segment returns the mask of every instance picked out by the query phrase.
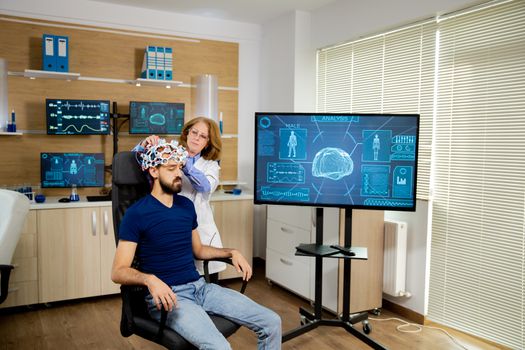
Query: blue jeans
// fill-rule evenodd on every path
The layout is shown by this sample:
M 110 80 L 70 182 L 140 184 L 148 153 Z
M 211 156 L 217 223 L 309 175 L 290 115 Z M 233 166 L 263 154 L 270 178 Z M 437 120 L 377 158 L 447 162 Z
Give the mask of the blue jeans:
M 268 350 L 281 349 L 282 334 L 280 316 L 269 309 L 258 304 L 239 292 L 210 283 L 208 285 L 202 277 L 196 281 L 171 287 L 177 297 L 177 307 L 168 313 L 166 325 L 173 329 L 189 342 L 200 349 L 211 349 L 216 350 L 232 348 L 223 335 L 216 328 L 207 313 L 208 312 L 227 318 L 254 331 L 258 337 L 258 350 Z M 146 298 L 150 315 L 155 319 L 160 320 L 160 312 L 156 307 L 151 296 L 149 294 Z

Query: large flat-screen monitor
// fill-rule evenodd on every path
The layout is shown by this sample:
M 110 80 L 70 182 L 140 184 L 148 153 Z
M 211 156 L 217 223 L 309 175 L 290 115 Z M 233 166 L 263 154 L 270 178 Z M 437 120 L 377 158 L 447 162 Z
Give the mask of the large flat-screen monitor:
M 416 203 L 416 185 L 418 146 L 419 115 L 300 113 L 255 113 L 255 170 L 254 183 L 256 204 L 275 204 L 410 211 L 414 211 Z
M 104 153 L 41 153 L 41 186 L 44 188 L 66 188 L 76 184 L 79 187 L 104 187 Z
M 182 129 L 184 122 L 184 103 L 152 102 L 142 102 L 130 101 L 130 112 L 129 133 L 132 134 L 181 134 Z
M 84 135 L 109 134 L 110 126 L 110 101 L 106 100 L 82 100 L 60 99 L 46 99 L 46 108 L 47 134 L 54 135 Z

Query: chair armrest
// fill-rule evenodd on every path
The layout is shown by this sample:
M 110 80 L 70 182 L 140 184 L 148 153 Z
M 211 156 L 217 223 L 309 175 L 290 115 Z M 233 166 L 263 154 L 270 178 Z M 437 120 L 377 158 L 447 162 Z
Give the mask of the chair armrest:
M 231 258 L 213 258 L 215 259 L 203 260 L 203 262 L 204 276 L 207 283 L 210 283 L 209 269 L 208 265 L 210 261 L 217 261 L 226 263 L 233 266 L 233 263 Z M 240 291 L 241 294 L 244 294 L 248 282 L 247 280 L 243 280 L 243 282 Z
M 7 297 L 8 292 L 9 280 L 11 271 L 14 267 L 15 266 L 9 265 L 0 265 L 0 304 L 4 302 Z

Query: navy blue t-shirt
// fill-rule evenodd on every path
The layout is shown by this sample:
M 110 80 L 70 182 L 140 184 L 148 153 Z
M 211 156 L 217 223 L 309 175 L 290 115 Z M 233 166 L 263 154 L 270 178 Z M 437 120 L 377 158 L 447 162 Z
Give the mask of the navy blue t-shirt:
M 119 239 L 138 243 L 136 255 L 139 259 L 141 272 L 153 274 L 170 286 L 193 282 L 199 278 L 199 274 L 195 267 L 192 246 L 192 230 L 197 228 L 197 218 L 193 203 L 186 197 L 179 195 L 174 195 L 172 208 L 168 208 L 149 193 L 128 208 L 122 220 L 119 231 Z

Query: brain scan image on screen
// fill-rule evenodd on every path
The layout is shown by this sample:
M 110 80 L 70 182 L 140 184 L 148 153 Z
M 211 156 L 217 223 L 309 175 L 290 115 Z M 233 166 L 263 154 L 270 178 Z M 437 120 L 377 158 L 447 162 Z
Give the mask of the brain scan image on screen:
M 326 147 L 317 152 L 313 160 L 312 169 L 312 175 L 315 177 L 323 177 L 334 180 L 339 180 L 351 174 L 353 170 L 353 162 L 350 156 L 342 149 L 330 147 Z
M 255 192 L 256 202 L 264 203 L 303 204 L 318 206 L 414 208 L 414 202 L 418 117 L 414 115 L 402 116 L 382 115 L 328 114 L 306 114 L 294 113 L 286 114 L 256 113 L 256 159 Z

